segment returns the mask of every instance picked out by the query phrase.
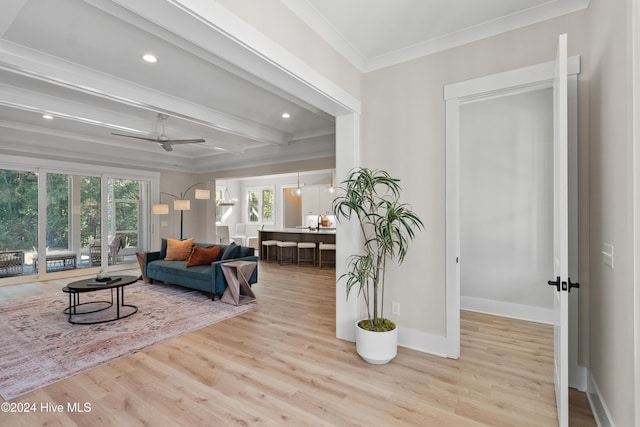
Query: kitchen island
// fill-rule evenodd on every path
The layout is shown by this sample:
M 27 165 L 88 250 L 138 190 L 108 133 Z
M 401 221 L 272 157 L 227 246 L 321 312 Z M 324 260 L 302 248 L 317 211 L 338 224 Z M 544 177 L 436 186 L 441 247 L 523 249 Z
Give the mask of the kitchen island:
M 333 228 L 321 228 L 319 230 L 304 228 L 300 229 L 296 228 L 289 228 L 273 230 L 259 230 L 259 238 L 260 258 L 264 260 L 264 256 L 262 248 L 262 242 L 266 240 L 274 240 L 300 242 L 311 242 L 319 246 L 319 243 L 332 244 L 336 244 L 336 230 Z M 316 249 L 316 259 L 319 255 L 319 251 Z

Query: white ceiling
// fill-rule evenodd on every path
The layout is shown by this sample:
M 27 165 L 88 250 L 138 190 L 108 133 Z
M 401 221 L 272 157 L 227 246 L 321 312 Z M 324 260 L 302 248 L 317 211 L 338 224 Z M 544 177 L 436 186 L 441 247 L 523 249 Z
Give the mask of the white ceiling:
M 3 0 L 0 4 L 0 153 L 152 169 L 206 172 L 335 156 L 334 118 L 227 62 L 110 0 Z M 398 62 L 439 49 L 551 17 L 586 6 L 587 0 L 281 0 L 363 71 Z M 205 138 L 204 144 L 177 145 L 172 152 L 165 152 L 159 143 L 113 136 L 113 132 L 149 137 L 158 136 L 157 113 L 167 114 L 166 133 L 170 138 Z M 141 61 L 141 54 L 152 52 L 160 59 L 155 65 Z M 42 119 L 43 112 L 54 116 L 53 120 Z M 283 111 L 292 114 L 290 119 L 281 118 Z
M 335 153 L 335 119 L 226 62 L 109 0 L 3 0 L 0 6 L 0 153 L 162 170 L 177 170 L 205 172 L 308 159 L 333 157 Z M 165 152 L 159 143 L 111 135 L 117 133 L 148 137 L 159 136 L 158 113 L 167 114 L 166 135 L 174 139 L 205 138 L 204 144 L 175 145 L 172 152 Z M 148 51 L 159 57 L 156 64 L 145 63 L 140 57 Z M 43 120 L 43 112 L 54 116 L 54 120 Z M 285 111 L 292 116 L 288 120 L 280 117 Z

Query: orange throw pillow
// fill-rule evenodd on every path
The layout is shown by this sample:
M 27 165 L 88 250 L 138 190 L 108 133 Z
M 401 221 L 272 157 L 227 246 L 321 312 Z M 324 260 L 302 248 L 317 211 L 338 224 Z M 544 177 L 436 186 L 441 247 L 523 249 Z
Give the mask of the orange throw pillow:
M 177 240 L 168 238 L 167 241 L 167 251 L 166 255 L 164 259 L 168 261 L 173 260 L 178 260 L 183 261 L 188 259 L 192 249 L 194 238 L 183 240 Z
M 218 260 L 221 251 L 221 247 L 217 246 L 206 248 L 198 246 L 194 246 L 190 256 L 185 267 L 189 267 L 201 265 L 208 265 Z

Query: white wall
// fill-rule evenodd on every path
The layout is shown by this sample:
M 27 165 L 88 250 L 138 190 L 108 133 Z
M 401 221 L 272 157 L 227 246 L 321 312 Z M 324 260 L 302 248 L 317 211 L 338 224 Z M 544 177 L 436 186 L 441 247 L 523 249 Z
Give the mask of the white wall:
M 189 238 L 194 237 L 197 242 L 207 242 L 207 207 L 211 201 L 205 200 L 196 200 L 193 189 L 184 197 L 191 200 L 191 209 L 183 213 L 183 238 Z M 197 174 L 193 174 L 173 172 L 163 172 L 160 177 L 160 191 L 179 196 L 191 185 L 202 182 L 203 184 L 197 188 L 207 188 L 206 182 L 202 181 Z M 159 234 L 161 238 L 167 238 L 180 239 L 180 212 L 173 209 L 173 202 L 175 199 L 167 195 L 161 195 L 161 203 L 169 205 L 169 214 L 159 216 L 160 231 Z
M 545 284 L 553 275 L 553 224 L 552 205 L 553 201 L 552 122 L 552 92 L 550 88 L 463 104 L 460 108 L 460 258 L 460 291 L 462 308 L 550 323 L 552 322 L 553 295 Z
M 590 131 L 590 218 L 591 256 L 590 365 L 593 384 L 597 389 L 597 397 L 607 409 L 612 425 L 623 426 L 640 425 L 640 418 L 634 412 L 634 392 L 633 381 L 634 357 L 640 356 L 634 353 L 634 309 L 633 252 L 638 243 L 633 241 L 632 128 L 631 77 L 631 0 L 590 0 L 591 54 L 589 63 Z M 600 252 L 605 242 L 614 245 L 614 268 L 605 265 Z
M 219 180 L 218 183 L 221 187 L 227 186 L 234 197 L 238 198 L 238 202 L 234 207 L 224 208 L 226 212 L 231 212 L 222 223 L 229 226 L 231 235 L 233 235 L 237 223 L 247 223 L 247 202 L 246 195 L 249 188 L 257 187 L 270 186 L 274 188 L 275 217 L 275 223 L 269 227 L 281 228 L 283 225 L 283 205 L 282 188 L 297 187 L 298 178 L 297 173 L 292 174 L 286 174 L 250 177 L 237 179 Z M 324 170 L 320 171 L 308 171 L 300 172 L 300 185 L 303 186 L 322 184 L 331 185 L 331 170 Z
M 385 169 L 401 180 L 406 200 L 425 222 L 426 230 L 419 234 L 402 266 L 388 269 L 386 303 L 400 302 L 402 315 L 393 319 L 402 327 L 416 332 L 413 346 L 435 348 L 439 337 L 446 336 L 445 263 L 445 103 L 443 99 L 443 87 L 448 84 L 555 60 L 558 35 L 565 32 L 569 34 L 569 56 L 581 55 L 583 61 L 588 61 L 589 48 L 588 13 L 582 11 L 397 65 L 365 74 L 363 90 L 362 163 L 366 166 Z M 579 153 L 578 176 L 581 197 L 579 201 L 579 277 L 583 286 L 579 294 L 579 309 L 584 322 L 587 314 L 589 285 L 588 232 L 588 137 L 586 115 L 589 109 L 586 81 L 588 74 L 579 75 Z M 582 344 L 588 342 L 588 330 L 583 323 L 580 327 L 580 351 L 578 364 L 588 364 L 588 354 Z

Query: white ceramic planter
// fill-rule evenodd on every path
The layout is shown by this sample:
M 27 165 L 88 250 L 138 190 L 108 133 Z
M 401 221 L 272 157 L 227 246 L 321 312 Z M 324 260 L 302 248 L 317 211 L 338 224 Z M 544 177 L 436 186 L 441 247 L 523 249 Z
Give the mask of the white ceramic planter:
M 365 361 L 371 364 L 385 364 L 391 361 L 397 354 L 397 346 L 398 328 L 387 332 L 376 332 L 368 331 L 358 327 L 356 322 L 356 351 Z

